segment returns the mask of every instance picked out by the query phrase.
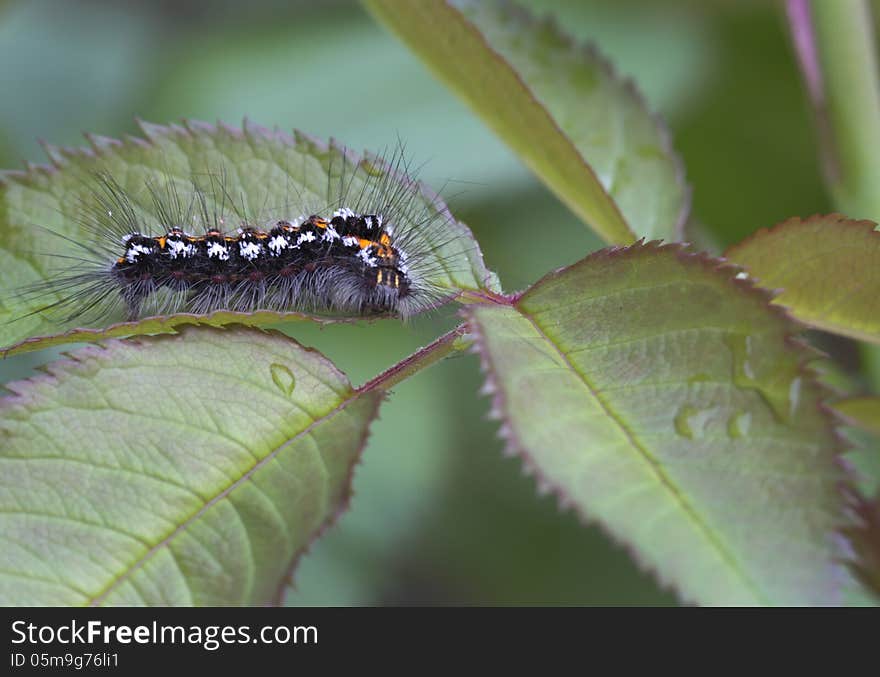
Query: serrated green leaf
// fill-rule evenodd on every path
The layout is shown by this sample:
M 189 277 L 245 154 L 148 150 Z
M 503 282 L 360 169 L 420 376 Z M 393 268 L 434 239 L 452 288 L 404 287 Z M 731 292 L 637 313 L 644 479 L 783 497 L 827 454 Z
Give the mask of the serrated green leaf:
M 820 329 L 880 344 L 880 236 L 873 222 L 852 220 L 838 214 L 815 216 L 806 219 L 792 218 L 769 229 L 762 229 L 742 242 L 728 249 L 725 256 L 748 270 L 764 288 L 781 290 L 773 302 L 786 306 L 798 320 Z
M 549 20 L 539 21 L 511 2 L 458 0 L 401 3 L 390 0 L 364 0 L 377 18 L 402 38 L 450 87 L 460 94 L 566 204 L 608 242 L 626 244 L 640 236 L 678 240 L 688 214 L 689 196 L 680 162 L 671 147 L 666 130 L 648 110 L 632 84 L 621 80 L 594 50 L 578 46 Z
M 859 491 L 866 496 L 880 495 L 880 398 L 867 396 L 847 398 L 835 401 L 832 407 L 851 427 L 844 430 L 851 447 L 847 452 L 846 458 L 855 473 L 855 483 Z
M 849 509 L 856 517 L 855 523 L 843 530 L 850 544 L 852 555 L 847 561 L 855 575 L 855 580 L 846 588 L 844 603 L 849 606 L 877 606 L 880 602 L 880 446 L 877 441 L 880 434 L 880 397 L 853 397 L 835 401 L 832 407 L 850 427 L 843 429 L 849 445 L 845 458 L 850 469 Z
M 16 290 L 28 284 L 49 279 L 58 272 L 59 259 L 44 254 L 83 256 L 73 243 L 47 234 L 45 229 L 80 242 L 93 243 L 95 235 L 82 225 L 83 204 L 94 202 L 95 172 L 107 172 L 130 194 L 146 224 L 160 223 L 146 183 L 160 186 L 172 180 L 184 189 L 194 177 L 223 174 L 224 189 L 249 216 L 295 218 L 305 207 L 328 203 L 327 190 L 345 172 L 346 193 L 356 196 L 368 180 L 373 187 L 390 171 L 380 164 L 381 158 L 366 156 L 363 160 L 333 141 L 328 145 L 295 131 L 293 136 L 246 123 L 242 129 L 196 123 L 170 127 L 141 123 L 146 138 L 120 141 L 90 136 L 91 150 L 46 148 L 53 165 L 46 167 L 30 166 L 27 172 L 8 172 L 0 177 L 0 230 L 4 235 L 0 255 L 0 346 L 3 355 L 71 341 L 91 341 L 109 337 L 171 331 L 180 324 L 219 325 L 234 322 L 253 326 L 297 319 L 322 319 L 295 313 L 245 313 L 217 312 L 209 316 L 176 315 L 114 325 L 111 317 L 94 331 L 61 332 L 61 326 L 40 314 L 26 315 L 55 298 L 44 298 L 16 303 Z M 452 219 L 443 226 L 449 229 L 426 256 L 424 267 L 432 270 L 432 283 L 452 297 L 464 290 L 498 287 L 496 278 L 483 265 L 481 251 L 466 226 Z M 447 208 L 424 186 L 416 199 L 432 214 Z M 399 181 L 391 179 L 386 191 L 396 191 Z M 283 205 L 284 215 L 276 212 Z
M 272 602 L 298 555 L 347 503 L 352 472 L 384 391 L 354 391 L 346 378 L 316 351 L 308 350 L 283 335 L 251 329 L 224 330 L 189 327 L 182 336 L 116 340 L 84 348 L 49 366 L 46 375 L 7 385 L 14 394 L 0 400 L 0 605 L 251 605 Z
M 77 328 L 58 334 L 39 336 L 26 339 L 5 348 L 0 348 L 0 358 L 31 351 L 76 342 L 96 342 L 104 339 L 146 334 L 150 335 L 178 333 L 182 327 L 195 325 L 210 326 L 221 326 L 231 324 L 247 324 L 255 326 L 269 325 L 281 321 L 308 320 L 320 323 L 352 321 L 341 318 L 334 320 L 296 313 L 280 313 L 269 311 L 259 311 L 252 313 L 243 313 L 228 311 L 218 311 L 205 315 L 197 315 L 185 313 L 147 318 L 137 321 L 115 323 L 101 329 Z
M 853 496 L 851 509 L 856 513 L 858 520 L 856 525 L 845 531 L 853 550 L 854 560 L 851 564 L 860 585 L 849 590 L 848 604 L 855 606 L 880 606 L 880 496 L 876 496 L 872 499 L 867 499 L 860 496 Z
M 703 255 L 690 254 L 678 246 L 635 245 L 629 248 L 604 250 L 542 279 L 511 305 L 473 306 L 468 311 L 506 437 L 537 474 L 541 485 L 556 492 L 583 515 L 600 522 L 687 600 L 708 604 L 832 604 L 838 602 L 845 573 L 836 561 L 833 531 L 841 514 L 840 474 L 835 461 L 838 445 L 830 416 L 820 407 L 821 390 L 805 364 L 814 354 L 792 341 L 796 326 L 768 303 L 767 294 L 736 278 L 737 271 Z

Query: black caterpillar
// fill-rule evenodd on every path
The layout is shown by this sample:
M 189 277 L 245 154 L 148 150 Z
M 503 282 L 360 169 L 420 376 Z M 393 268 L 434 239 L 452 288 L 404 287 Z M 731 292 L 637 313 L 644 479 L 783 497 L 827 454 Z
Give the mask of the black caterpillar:
M 336 210 L 329 220 L 315 214 L 298 221 L 277 221 L 269 231 L 245 225 L 232 237 L 212 228 L 200 236 L 193 236 L 175 226 L 162 236 L 152 237 L 134 233 L 124 236 L 125 252 L 117 259 L 110 272 L 126 304 L 129 319 L 138 318 L 143 301 L 161 288 L 168 288 L 185 307 L 198 300 L 192 312 L 205 312 L 217 308 L 248 311 L 257 308 L 328 308 L 359 314 L 398 312 L 402 302 L 412 291 L 405 253 L 396 248 L 380 214 L 358 214 L 347 208 Z
M 432 279 L 448 260 L 436 252 L 454 238 L 443 226 L 450 217 L 442 205 L 426 202 L 421 184 L 395 171 L 368 181 L 357 196 L 351 196 L 343 178 L 338 202 L 325 211 L 295 218 L 271 219 L 263 225 L 236 208 L 221 181 L 212 181 L 214 190 L 205 192 L 193 180 L 192 189 L 182 192 L 170 177 L 162 188 L 147 183 L 153 228 L 146 226 L 143 206 L 107 174 L 96 174 L 97 188 L 83 206 L 79 220 L 84 237 L 66 238 L 87 255 L 64 256 L 73 266 L 25 290 L 25 297 L 44 299 L 50 292 L 60 299 L 33 312 L 61 315 L 61 321 L 105 321 L 116 315 L 128 320 L 181 312 L 205 314 L 218 310 L 249 312 L 260 310 L 353 316 L 384 315 L 406 317 L 435 306 L 446 294 Z M 237 229 L 227 230 L 227 222 L 235 218 Z M 339 204 L 352 197 L 351 207 Z M 201 232 L 192 234 L 194 224 Z

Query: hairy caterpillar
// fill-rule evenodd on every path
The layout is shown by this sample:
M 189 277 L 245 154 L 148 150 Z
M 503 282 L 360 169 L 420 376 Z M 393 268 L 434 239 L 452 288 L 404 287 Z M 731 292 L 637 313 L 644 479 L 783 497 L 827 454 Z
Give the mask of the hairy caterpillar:
M 169 174 L 159 181 L 145 180 L 139 191 L 126 190 L 109 172 L 92 172 L 90 194 L 79 204 L 79 236 L 67 238 L 73 252 L 63 254 L 67 268 L 24 290 L 29 299 L 57 298 L 34 311 L 68 322 L 97 322 L 181 313 L 206 314 L 218 310 L 296 312 L 346 316 L 387 315 L 405 318 L 436 306 L 453 294 L 435 280 L 451 260 L 463 256 L 463 247 L 448 249 L 449 242 L 473 246 L 460 224 L 448 229 L 453 220 L 443 204 L 409 173 L 401 146 L 389 158 L 352 159 L 343 148 L 339 170 L 328 172 L 325 201 L 317 207 L 299 192 L 285 196 L 285 205 L 251 209 L 228 187 L 228 167 L 219 167 L 183 178 Z

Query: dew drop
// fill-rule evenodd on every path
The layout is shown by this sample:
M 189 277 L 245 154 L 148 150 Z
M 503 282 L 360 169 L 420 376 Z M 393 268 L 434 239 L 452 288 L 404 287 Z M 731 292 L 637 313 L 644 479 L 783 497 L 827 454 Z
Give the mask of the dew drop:
M 801 377 L 797 377 L 791 380 L 789 391 L 789 416 L 794 417 L 800 403 L 801 385 L 802 381 Z
M 748 335 L 738 334 L 730 334 L 725 336 L 725 342 L 732 353 L 733 361 L 733 379 L 735 384 L 740 387 L 754 388 L 758 385 L 755 378 L 755 373 L 752 363 L 750 362 L 753 344 L 752 337 Z
M 296 381 L 294 375 L 288 367 L 284 365 L 273 362 L 270 366 L 270 372 L 274 383 L 285 395 L 290 396 L 295 387 Z
M 740 412 L 732 414 L 728 420 L 727 428 L 728 436 L 732 439 L 738 439 L 748 435 L 751 425 L 751 420 L 752 416 L 750 412 Z
M 674 424 L 676 431 L 679 435 L 688 439 L 697 439 L 703 437 L 707 426 L 715 413 L 716 408 L 702 409 L 689 405 L 684 405 L 679 410 L 674 420 Z
M 679 435 L 688 439 L 694 439 L 694 434 L 690 424 L 691 419 L 697 411 L 694 407 L 688 406 L 683 406 L 678 412 L 674 420 L 674 424 L 676 431 Z
M 753 350 L 753 336 L 737 333 L 725 336 L 725 342 L 731 352 L 733 360 L 732 380 L 737 387 L 753 390 L 759 394 L 772 413 L 774 419 L 779 423 L 786 423 L 793 412 L 792 395 L 795 391 L 799 394 L 799 381 L 786 390 L 780 384 L 785 382 L 784 366 L 769 373 L 764 368 L 759 378 L 755 368 Z

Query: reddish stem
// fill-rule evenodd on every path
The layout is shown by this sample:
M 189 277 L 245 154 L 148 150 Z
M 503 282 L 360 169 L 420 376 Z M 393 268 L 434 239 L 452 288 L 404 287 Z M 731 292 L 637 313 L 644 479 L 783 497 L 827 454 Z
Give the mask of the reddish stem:
M 376 389 L 387 390 L 425 368 L 442 359 L 453 352 L 465 349 L 464 345 L 456 346 L 456 342 L 469 331 L 466 324 L 462 324 L 438 338 L 433 342 L 417 351 L 367 382 L 357 389 L 358 392 L 366 392 Z

